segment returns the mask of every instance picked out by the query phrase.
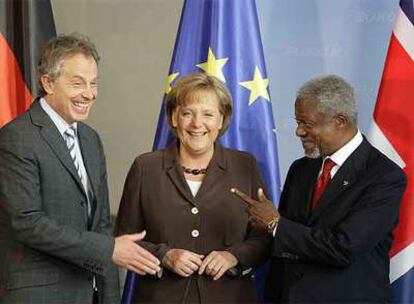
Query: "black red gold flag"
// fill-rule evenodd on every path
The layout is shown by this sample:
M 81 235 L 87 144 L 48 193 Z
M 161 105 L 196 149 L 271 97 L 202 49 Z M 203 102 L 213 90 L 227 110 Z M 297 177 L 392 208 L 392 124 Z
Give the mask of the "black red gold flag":
M 52 9 L 50 0 L 0 0 L 0 127 L 28 108 L 33 99 L 37 94 L 36 67 L 42 45 L 53 36 L 56 36 L 56 32 Z

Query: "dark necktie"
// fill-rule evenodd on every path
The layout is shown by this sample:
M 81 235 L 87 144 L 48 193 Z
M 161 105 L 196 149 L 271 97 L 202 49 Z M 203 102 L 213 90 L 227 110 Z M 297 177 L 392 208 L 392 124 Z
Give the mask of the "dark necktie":
M 312 210 L 318 205 L 320 198 L 331 179 L 330 173 L 333 167 L 337 164 L 329 158 L 327 158 L 324 162 L 322 172 L 318 179 L 313 192 L 312 201 Z

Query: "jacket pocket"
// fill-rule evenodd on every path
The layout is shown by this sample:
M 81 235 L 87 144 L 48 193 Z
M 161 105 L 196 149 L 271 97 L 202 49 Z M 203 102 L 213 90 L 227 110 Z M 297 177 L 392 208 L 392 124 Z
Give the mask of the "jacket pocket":
M 9 273 L 7 287 L 9 290 L 26 287 L 49 285 L 57 283 L 59 281 L 60 273 L 59 269 L 56 267 L 46 267 L 44 268 L 30 269 L 19 271 Z

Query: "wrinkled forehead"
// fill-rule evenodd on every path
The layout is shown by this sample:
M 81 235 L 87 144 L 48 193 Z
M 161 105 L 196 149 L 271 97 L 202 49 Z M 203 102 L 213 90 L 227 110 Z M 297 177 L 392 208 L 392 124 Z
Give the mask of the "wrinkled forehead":
M 319 102 L 311 99 L 297 99 L 295 103 L 295 120 L 312 121 L 319 121 L 321 122 L 333 117 L 337 112 L 333 110 L 321 107 Z
M 296 119 L 316 118 L 316 116 L 319 116 L 323 113 L 320 113 L 318 106 L 318 102 L 315 101 L 310 99 L 305 99 L 297 98 L 295 102 L 295 115 Z
M 301 112 L 305 111 L 306 112 L 312 110 L 317 110 L 318 108 L 318 102 L 315 100 L 307 98 L 297 98 L 295 102 L 295 112 Z
M 62 74 L 82 74 L 87 75 L 91 77 L 97 77 L 98 72 L 98 68 L 97 64 L 95 60 L 92 56 L 87 56 L 82 53 L 76 53 L 61 59 L 58 63 L 58 68 Z

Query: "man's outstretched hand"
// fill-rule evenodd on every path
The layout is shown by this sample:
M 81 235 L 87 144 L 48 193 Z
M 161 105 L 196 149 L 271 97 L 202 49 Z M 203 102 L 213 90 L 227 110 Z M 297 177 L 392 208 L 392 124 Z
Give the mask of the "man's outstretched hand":
M 148 251 L 139 245 L 138 242 L 142 240 L 145 236 L 145 231 L 135 234 L 128 234 L 116 237 L 114 250 L 112 258 L 113 263 L 117 265 L 139 274 L 144 275 L 148 273 L 153 275 L 160 270 L 160 261 L 153 255 Z

